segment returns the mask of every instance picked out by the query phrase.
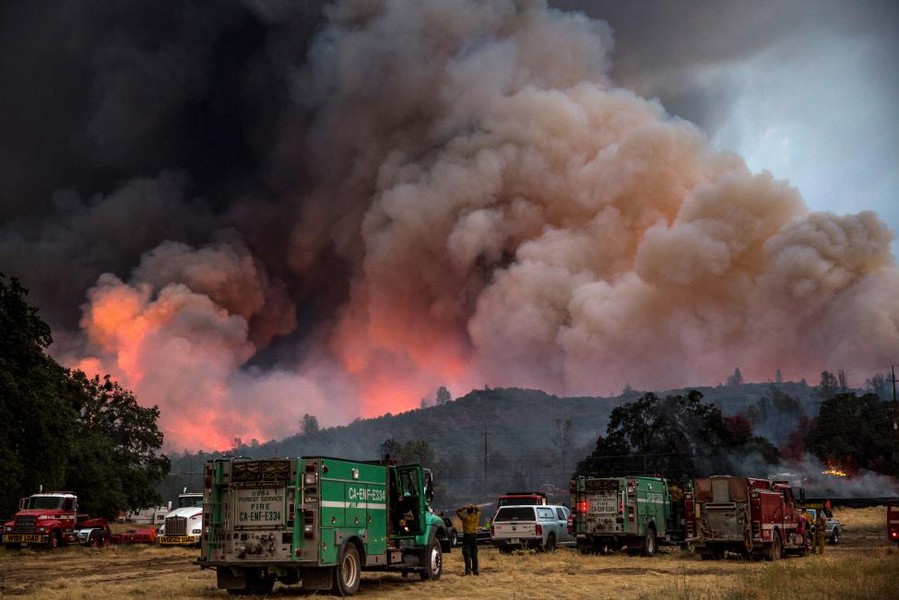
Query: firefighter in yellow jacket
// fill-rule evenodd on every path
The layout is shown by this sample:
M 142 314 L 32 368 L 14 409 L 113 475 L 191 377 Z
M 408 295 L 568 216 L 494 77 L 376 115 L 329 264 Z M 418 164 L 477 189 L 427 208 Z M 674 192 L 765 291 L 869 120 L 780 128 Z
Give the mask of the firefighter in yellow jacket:
M 824 551 L 827 521 L 823 509 L 818 509 L 816 513 L 814 539 L 814 553 L 823 555 Z
M 460 508 L 455 512 L 462 522 L 463 530 L 463 540 L 462 551 L 465 567 L 464 575 L 474 574 L 479 576 L 478 557 L 478 543 L 477 536 L 481 513 L 477 505 L 470 503 Z

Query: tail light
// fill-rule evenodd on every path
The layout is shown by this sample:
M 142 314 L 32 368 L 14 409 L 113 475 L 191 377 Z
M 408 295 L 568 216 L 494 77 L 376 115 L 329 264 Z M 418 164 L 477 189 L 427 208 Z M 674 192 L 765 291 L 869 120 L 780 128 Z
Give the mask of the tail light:
M 623 500 L 619 500 L 618 512 L 619 514 L 623 514 L 624 510 L 624 505 Z
M 538 535 L 542 535 L 543 531 L 542 525 L 538 524 L 535 527 L 535 534 Z
M 584 500 L 582 500 L 577 503 L 576 510 L 576 512 L 585 514 L 588 512 L 589 504 L 588 506 L 588 501 Z

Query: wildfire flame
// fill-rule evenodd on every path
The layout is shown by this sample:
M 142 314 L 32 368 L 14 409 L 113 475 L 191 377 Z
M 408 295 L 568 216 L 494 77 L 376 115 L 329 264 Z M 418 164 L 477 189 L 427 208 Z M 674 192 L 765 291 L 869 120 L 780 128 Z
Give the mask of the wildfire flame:
M 844 471 L 840 468 L 835 466 L 827 465 L 827 468 L 821 473 L 824 475 L 829 475 L 843 477 L 847 477 L 848 473 Z

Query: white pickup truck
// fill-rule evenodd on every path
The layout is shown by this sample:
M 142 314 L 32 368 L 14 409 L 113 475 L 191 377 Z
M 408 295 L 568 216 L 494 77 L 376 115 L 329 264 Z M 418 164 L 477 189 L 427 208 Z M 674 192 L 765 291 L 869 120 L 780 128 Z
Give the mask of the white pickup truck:
M 573 545 L 575 541 L 567 526 L 569 511 L 567 507 L 555 505 L 544 505 L 510 506 L 500 506 L 493 519 L 491 534 L 492 543 L 502 553 L 508 553 L 514 550 L 530 548 L 545 551 L 554 551 L 558 545 Z
M 823 510 L 826 520 L 825 537 L 830 543 L 835 545 L 839 543 L 842 529 L 840 521 L 832 516 L 829 510 L 825 509 L 807 508 L 806 511 L 810 514 L 812 526 L 812 531 L 814 531 L 814 524 L 816 520 L 817 510 Z

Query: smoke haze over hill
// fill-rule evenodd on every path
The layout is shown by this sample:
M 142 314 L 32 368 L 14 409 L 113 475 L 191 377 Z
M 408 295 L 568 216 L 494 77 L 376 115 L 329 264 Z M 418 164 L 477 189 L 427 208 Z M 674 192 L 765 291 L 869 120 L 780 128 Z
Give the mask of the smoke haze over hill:
M 738 365 L 747 380 L 816 378 L 823 369 L 845 369 L 857 382 L 899 355 L 899 271 L 889 250 L 894 233 L 871 211 L 840 215 L 809 210 L 796 188 L 768 171 L 752 172 L 739 156 L 715 150 L 700 129 L 611 80 L 614 36 L 607 23 L 533 2 L 337 2 L 332 4 L 219 2 L 212 11 L 202 2 L 67 4 L 46 20 L 35 7 L 19 6 L 5 26 L 32 62 L 17 68 L 45 68 L 59 77 L 29 83 L 19 97 L 24 118 L 11 125 L 11 137 L 46 160 L 26 164 L 4 145 L 4 224 L 0 232 L 0 271 L 21 278 L 54 328 L 56 357 L 91 374 L 109 372 L 145 404 L 159 404 L 168 441 L 178 448 L 228 448 L 234 437 L 265 440 L 295 433 L 302 414 L 313 413 L 324 426 L 414 408 L 443 384 L 458 393 L 485 386 L 521 386 L 574 395 L 618 393 L 629 382 L 645 390 L 718 383 Z M 53 52 L 40 44 L 56 37 L 64 50 Z M 15 23 L 29 25 L 31 39 L 13 31 Z

